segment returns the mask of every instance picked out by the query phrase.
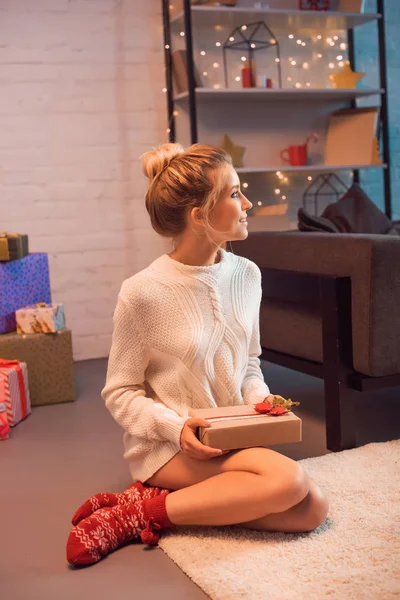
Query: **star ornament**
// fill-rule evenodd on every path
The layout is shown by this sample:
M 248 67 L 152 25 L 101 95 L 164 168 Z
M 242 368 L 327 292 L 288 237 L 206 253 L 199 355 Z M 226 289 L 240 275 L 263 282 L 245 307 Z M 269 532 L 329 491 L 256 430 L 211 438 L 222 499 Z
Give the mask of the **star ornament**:
M 346 63 L 344 67 L 341 70 L 334 74 L 329 74 L 329 79 L 332 83 L 332 87 L 338 89 L 355 89 L 357 82 L 366 74 L 361 72 L 354 72 L 349 64 Z
M 233 167 L 238 168 L 243 167 L 243 156 L 246 149 L 245 147 L 237 146 L 232 142 L 231 138 L 226 134 L 224 137 L 223 144 L 220 146 L 232 157 Z

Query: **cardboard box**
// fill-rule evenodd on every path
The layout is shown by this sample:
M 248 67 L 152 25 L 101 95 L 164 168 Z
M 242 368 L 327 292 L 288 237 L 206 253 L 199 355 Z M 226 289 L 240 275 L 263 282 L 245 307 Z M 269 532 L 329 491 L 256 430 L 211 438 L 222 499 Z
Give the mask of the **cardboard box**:
M 188 82 L 187 61 L 187 57 L 186 50 L 177 50 L 171 53 L 173 75 L 174 79 L 176 93 L 179 94 L 188 91 Z M 195 88 L 203 87 L 203 83 L 198 70 L 194 63 L 194 68 Z
M 10 233 L 3 232 L 5 233 L 0 233 L 0 261 L 7 261 L 16 260 L 24 257 L 29 254 L 28 236 L 24 234 Z
M 369 107 L 367 108 L 347 109 L 334 112 L 330 117 L 327 135 L 325 153 L 325 165 L 359 165 L 376 164 L 376 136 L 378 123 L 379 111 L 378 107 Z
M 199 428 L 198 437 L 203 444 L 223 450 L 229 450 L 256 447 L 267 447 L 279 444 L 300 442 L 302 438 L 302 421 L 292 412 L 279 416 L 261 415 L 250 405 L 239 405 L 241 406 L 223 407 L 219 408 L 191 410 L 190 414 L 194 417 L 199 417 L 210 420 L 211 428 Z
M 49 304 L 43 303 L 43 305 L 39 304 L 16 310 L 16 319 L 17 333 L 21 334 L 50 333 L 54 333 L 65 328 L 64 304 Z
M 23 362 L 2 360 L 0 358 L 0 404 L 4 403 L 6 407 L 7 418 L 9 426 L 12 427 L 28 416 L 31 412 L 31 407 L 29 389 L 27 365 Z
M 75 393 L 71 330 L 65 329 L 54 334 L 47 334 L 21 335 L 14 333 L 0 335 L 0 358 L 23 361 L 27 364 L 29 376 L 29 388 L 32 406 L 60 403 L 75 400 Z
M 15 311 L 23 307 L 41 302 L 51 303 L 51 295 L 49 275 L 48 256 L 44 253 L 33 253 L 19 260 L 8 262 L 0 262 L 0 333 L 5 333 L 16 330 L 16 324 Z

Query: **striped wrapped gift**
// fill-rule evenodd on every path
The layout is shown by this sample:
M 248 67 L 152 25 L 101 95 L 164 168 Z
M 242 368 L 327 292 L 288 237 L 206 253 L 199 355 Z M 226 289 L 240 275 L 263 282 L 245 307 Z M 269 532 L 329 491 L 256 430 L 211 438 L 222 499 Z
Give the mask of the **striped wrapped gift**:
M 0 402 L 5 402 L 7 409 L 8 424 L 12 427 L 25 418 L 31 413 L 31 408 L 29 390 L 27 365 L 23 362 L 0 359 Z

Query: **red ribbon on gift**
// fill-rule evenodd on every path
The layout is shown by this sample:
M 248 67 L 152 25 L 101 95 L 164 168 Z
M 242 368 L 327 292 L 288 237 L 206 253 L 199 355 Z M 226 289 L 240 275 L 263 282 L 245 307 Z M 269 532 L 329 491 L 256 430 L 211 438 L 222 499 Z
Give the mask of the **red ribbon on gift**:
M 20 362 L 17 360 L 10 360 L 0 359 L 0 367 L 6 368 L 10 368 L 15 367 L 17 372 L 17 377 L 19 390 L 21 401 L 22 418 L 25 418 L 27 415 L 27 398 L 22 368 Z

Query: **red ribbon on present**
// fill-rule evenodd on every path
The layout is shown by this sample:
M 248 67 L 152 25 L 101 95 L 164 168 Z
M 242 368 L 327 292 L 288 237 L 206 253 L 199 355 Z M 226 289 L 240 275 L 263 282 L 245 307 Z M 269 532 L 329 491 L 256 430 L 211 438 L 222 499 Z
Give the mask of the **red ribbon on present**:
M 10 360 L 0 359 L 0 367 L 9 368 L 15 367 L 17 372 L 17 378 L 21 401 L 22 418 L 25 418 L 27 415 L 27 398 L 23 373 L 21 365 L 18 360 Z

